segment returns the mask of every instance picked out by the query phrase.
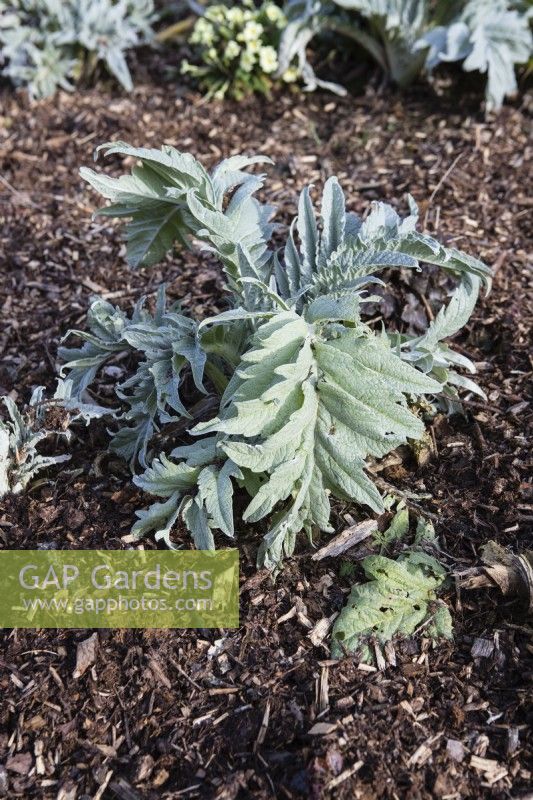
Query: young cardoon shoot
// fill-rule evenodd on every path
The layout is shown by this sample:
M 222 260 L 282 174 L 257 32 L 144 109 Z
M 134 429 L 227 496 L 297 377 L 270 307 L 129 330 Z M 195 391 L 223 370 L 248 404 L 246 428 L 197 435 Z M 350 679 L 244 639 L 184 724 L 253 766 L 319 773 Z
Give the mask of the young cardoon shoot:
M 103 146 L 107 152 L 136 158 L 132 172 L 116 179 L 83 167 L 80 174 L 111 203 L 98 213 L 131 219 L 126 228 L 128 259 L 133 266 L 154 264 L 175 246 L 198 241 L 218 256 L 225 277 L 229 308 L 200 322 L 187 318 L 176 305 L 166 308 L 162 289 L 153 315 L 138 304 L 131 318 L 100 299 L 90 307 L 88 332 L 76 331 L 85 343 L 78 349 L 61 348 L 65 371 L 79 393 L 91 383 L 101 367 L 129 349 L 139 357 L 137 369 L 116 387 L 124 409 L 113 442 L 114 449 L 145 470 L 133 478 L 136 485 L 159 499 L 141 512 L 131 534 L 134 539 L 151 532 L 173 547 L 172 530 L 179 519 L 188 527 L 197 548 L 215 548 L 214 530 L 233 540 L 237 532 L 232 495 L 241 490 L 250 497 L 241 519 L 246 523 L 263 522 L 267 530 L 259 550 L 258 563 L 275 570 L 294 550 L 297 533 L 331 532 L 331 499 L 351 501 L 379 513 L 384 509 L 382 498 L 367 469 L 369 460 L 380 458 L 407 441 L 421 439 L 426 429 L 416 410 L 417 398 L 456 399 L 458 388 L 481 392 L 460 370 L 474 372 L 473 364 L 443 341 L 461 329 L 471 316 L 482 283 L 489 284 L 489 270 L 482 262 L 417 231 L 418 213 L 414 200 L 409 196 L 409 215 L 402 219 L 390 205 L 376 201 L 365 220 L 347 211 L 344 195 L 335 176 L 324 185 L 318 221 L 308 188 L 304 188 L 282 251 L 271 246 L 273 208 L 254 197 L 265 178 L 246 171 L 254 164 L 271 162 L 265 156 L 232 156 L 209 172 L 194 158 L 165 145 L 161 150 L 134 148 L 120 142 Z M 423 334 L 415 336 L 373 327 L 364 317 L 365 303 L 380 301 L 371 288 L 384 282 L 376 274 L 389 269 L 418 270 L 434 264 L 458 279 L 457 289 Z

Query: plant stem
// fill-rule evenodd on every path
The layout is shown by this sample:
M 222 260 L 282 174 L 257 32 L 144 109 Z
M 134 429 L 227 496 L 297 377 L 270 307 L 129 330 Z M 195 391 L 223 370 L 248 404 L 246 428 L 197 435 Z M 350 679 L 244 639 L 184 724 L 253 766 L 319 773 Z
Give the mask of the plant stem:
M 377 62 L 388 76 L 389 70 L 386 54 L 384 48 L 378 43 L 374 37 L 352 26 L 334 23 L 328 23 L 328 27 L 332 32 L 340 34 L 352 39 L 362 46 Z
M 181 20 L 165 28 L 158 33 L 155 38 L 157 42 L 161 43 L 180 36 L 190 30 L 193 26 L 196 20 L 196 16 L 190 16 L 183 20 Z
M 215 388 L 220 395 L 222 395 L 228 383 L 228 379 L 220 369 L 216 365 L 209 361 L 207 361 L 205 365 L 205 371 L 207 375 L 212 382 Z

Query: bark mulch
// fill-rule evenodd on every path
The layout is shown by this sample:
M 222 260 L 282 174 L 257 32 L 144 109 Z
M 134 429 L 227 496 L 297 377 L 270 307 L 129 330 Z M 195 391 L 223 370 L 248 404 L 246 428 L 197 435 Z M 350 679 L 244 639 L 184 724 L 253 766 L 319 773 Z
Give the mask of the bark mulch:
M 92 634 L 86 631 L 4 631 L 0 656 L 0 796 L 23 798 L 120 798 L 386 798 L 531 797 L 533 761 L 531 685 L 533 674 L 533 630 L 515 603 L 490 590 L 446 592 L 455 620 L 455 641 L 433 647 L 426 639 L 396 644 L 397 666 L 379 672 L 352 659 L 331 663 L 327 645 L 309 637 L 311 626 L 341 608 L 349 585 L 336 560 L 313 562 L 305 542 L 276 581 L 254 570 L 254 557 L 261 531 L 248 529 L 239 540 L 242 567 L 241 628 L 228 631 L 99 631 L 95 664 L 75 679 L 76 646 Z M 205 105 L 196 95 L 177 97 L 169 86 L 144 85 L 127 98 L 94 89 L 31 105 L 21 93 L 0 94 L 0 391 L 26 401 L 34 385 L 53 386 L 58 339 L 70 328 L 83 326 L 90 295 L 98 294 L 126 308 L 165 279 L 171 297 L 180 297 L 188 310 L 202 316 L 223 307 L 219 272 L 211 256 L 179 252 L 151 271 L 128 270 L 118 228 L 106 219 L 90 220 L 97 200 L 76 174 L 80 164 L 90 164 L 96 144 L 119 138 L 139 146 L 170 144 L 199 156 L 208 165 L 235 152 L 266 153 L 277 162 L 268 171 L 267 195 L 280 206 L 279 220 L 286 223 L 305 182 L 321 186 L 328 174 L 337 173 L 354 210 L 363 211 L 373 199 L 399 200 L 408 190 L 420 203 L 428 230 L 486 260 L 495 269 L 494 287 L 455 344 L 479 362 L 479 380 L 489 400 L 469 399 L 465 415 L 439 420 L 433 427 L 436 452 L 421 466 L 409 459 L 389 465 L 381 476 L 398 487 L 433 496 L 423 504 L 434 519 L 450 568 L 458 570 L 477 565 L 481 546 L 490 538 L 516 551 L 531 545 L 532 499 L 526 435 L 531 421 L 531 274 L 526 270 L 532 204 L 527 192 L 531 152 L 526 111 L 509 107 L 489 123 L 474 109 L 420 90 L 408 95 L 374 94 L 342 100 L 328 95 L 283 95 L 267 101 Z M 130 484 L 124 467 L 105 455 L 106 433 L 96 424 L 71 444 L 72 461 L 20 497 L 6 499 L 0 509 L 2 547 L 118 548 L 144 498 Z M 391 311 L 409 325 L 436 311 L 436 295 L 423 307 L 417 301 L 426 286 L 421 276 L 405 289 L 405 306 L 393 298 Z M 348 508 L 338 507 L 336 521 L 340 531 Z M 121 169 L 117 158 L 106 167 Z

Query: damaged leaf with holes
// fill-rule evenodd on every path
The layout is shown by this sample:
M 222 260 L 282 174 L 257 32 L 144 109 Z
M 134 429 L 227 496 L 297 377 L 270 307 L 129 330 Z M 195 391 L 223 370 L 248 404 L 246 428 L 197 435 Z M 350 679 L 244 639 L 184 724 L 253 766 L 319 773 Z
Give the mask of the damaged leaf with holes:
M 374 657 L 372 643 L 384 644 L 398 637 L 409 637 L 419 630 L 423 630 L 425 636 L 434 639 L 452 637 L 452 622 L 450 612 L 444 603 L 437 598 L 437 592 L 442 586 L 446 576 L 446 570 L 436 559 L 421 551 L 411 551 L 399 556 L 396 560 L 379 555 L 369 556 L 362 561 L 362 567 L 369 581 L 352 587 L 347 603 L 335 621 L 332 633 L 331 655 L 335 659 L 348 654 L 359 653 L 362 661 L 372 661 Z

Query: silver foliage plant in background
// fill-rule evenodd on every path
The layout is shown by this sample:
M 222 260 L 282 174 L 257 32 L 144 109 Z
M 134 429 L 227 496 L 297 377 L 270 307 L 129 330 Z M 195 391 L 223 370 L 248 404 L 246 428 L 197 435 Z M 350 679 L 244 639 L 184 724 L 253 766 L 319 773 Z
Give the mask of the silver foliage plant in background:
M 0 0 L 0 64 L 4 64 L 2 72 L 16 85 L 25 85 L 33 98 L 49 97 L 59 88 L 71 91 L 78 79 L 90 76 L 99 62 L 103 62 L 108 70 L 128 92 L 133 86 L 125 55 L 127 50 L 151 40 L 154 17 L 153 0 Z
M 527 63 L 532 53 L 533 41 L 530 29 L 532 10 L 510 0 L 443 0 L 433 3 L 428 0 L 288 0 L 285 9 L 289 21 L 281 41 L 279 60 L 280 72 L 297 57 L 308 91 L 320 86 L 330 88 L 344 94 L 344 87 L 318 80 L 307 58 L 306 47 L 313 37 L 320 33 L 341 34 L 367 52 L 379 65 L 390 80 L 400 86 L 407 86 L 424 71 L 429 73 L 442 62 L 461 61 L 464 71 L 477 71 L 487 74 L 486 102 L 488 110 L 500 108 L 505 97 L 516 93 L 515 65 Z
M 137 358 L 137 369 L 115 388 L 124 410 L 115 416 L 118 429 L 111 446 L 130 461 L 138 487 L 159 499 L 146 510 L 138 511 L 132 541 L 151 532 L 173 547 L 172 529 L 180 519 L 191 532 L 196 548 L 214 548 L 214 529 L 231 538 L 235 537 L 234 492 L 238 487 L 250 496 L 242 517 L 245 524 L 266 520 L 266 532 L 257 562 L 277 571 L 284 557 L 292 554 L 298 532 L 330 531 L 330 496 L 354 502 L 379 513 L 384 509 L 382 497 L 367 471 L 368 460 L 381 457 L 408 440 L 420 440 L 426 428 L 416 409 L 417 398 L 455 399 L 458 387 L 481 391 L 457 369 L 475 370 L 473 364 L 442 341 L 462 328 L 472 313 L 481 284 L 489 284 L 490 271 L 482 262 L 417 231 L 417 207 L 409 197 L 410 214 L 403 219 L 386 203 L 375 203 L 365 220 L 347 211 L 344 196 L 336 177 L 325 182 L 318 221 L 308 187 L 300 195 L 297 214 L 280 253 L 271 246 L 273 208 L 254 197 L 265 177 L 245 170 L 269 158 L 233 156 L 208 173 L 197 160 L 166 145 L 162 150 L 135 148 L 121 142 L 103 146 L 108 152 L 137 159 L 131 172 L 116 179 L 83 167 L 80 174 L 111 203 L 98 213 L 131 219 L 126 228 L 128 258 L 132 265 L 152 265 L 176 244 L 199 242 L 218 256 L 225 277 L 229 309 L 199 322 L 184 316 L 177 306 L 165 307 L 164 290 L 160 290 L 154 315 L 138 304 L 131 317 L 99 299 L 90 306 L 88 332 L 75 331 L 84 341 L 81 347 L 60 349 L 64 372 L 80 400 L 100 369 L 128 350 Z M 440 310 L 423 335 L 412 336 L 374 328 L 364 319 L 365 303 L 380 301 L 371 288 L 382 283 L 377 273 L 386 269 L 421 269 L 423 264 L 438 266 L 459 280 L 449 303 Z

